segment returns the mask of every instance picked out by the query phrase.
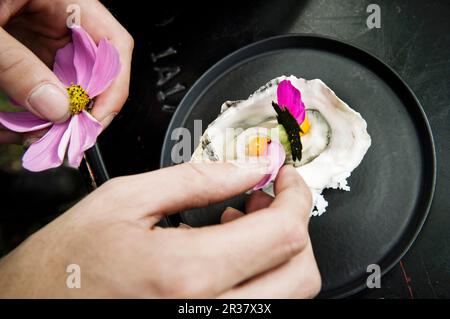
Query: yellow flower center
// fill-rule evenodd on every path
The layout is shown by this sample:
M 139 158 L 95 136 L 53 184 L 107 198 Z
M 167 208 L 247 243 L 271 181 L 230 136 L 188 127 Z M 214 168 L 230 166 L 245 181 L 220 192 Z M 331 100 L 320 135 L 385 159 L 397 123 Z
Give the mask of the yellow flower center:
M 310 129 L 310 124 L 308 119 L 305 113 L 305 117 L 304 120 L 300 126 L 300 127 L 302 131 L 301 133 L 300 131 L 300 136 L 302 136 L 306 134 L 307 134 Z
M 89 96 L 85 90 L 79 85 L 75 85 L 73 84 L 69 87 L 67 87 L 67 91 L 69 95 L 70 105 L 69 104 L 69 109 L 72 114 L 73 115 L 77 114 L 84 110 L 88 105 L 91 100 Z

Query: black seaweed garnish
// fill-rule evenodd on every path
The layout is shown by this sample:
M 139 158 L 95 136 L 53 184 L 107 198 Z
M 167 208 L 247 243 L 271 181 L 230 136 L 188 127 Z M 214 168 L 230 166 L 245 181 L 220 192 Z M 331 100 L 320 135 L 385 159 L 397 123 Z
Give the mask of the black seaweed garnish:
M 275 110 L 277 114 L 277 120 L 279 124 L 283 125 L 286 131 L 291 147 L 292 157 L 294 161 L 300 161 L 302 156 L 302 146 L 300 136 L 301 129 L 297 121 L 289 111 L 288 109 L 284 108 L 283 109 L 276 103 L 272 101 L 272 105 Z

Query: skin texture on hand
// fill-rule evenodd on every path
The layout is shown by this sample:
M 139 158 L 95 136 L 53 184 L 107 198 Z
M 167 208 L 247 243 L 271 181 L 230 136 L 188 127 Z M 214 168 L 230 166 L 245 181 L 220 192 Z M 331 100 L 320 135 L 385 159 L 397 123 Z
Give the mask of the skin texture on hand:
M 263 167 L 245 167 L 220 163 L 198 164 L 189 163 L 139 175 L 115 178 L 102 186 L 54 221 L 33 235 L 12 252 L 0 261 L 0 297 L 62 297 L 88 297 L 213 298 L 312 298 L 320 291 L 321 281 L 308 233 L 308 225 L 311 206 L 311 193 L 294 168 L 287 166 L 282 168 L 275 182 L 275 199 L 260 192 L 254 192 L 247 203 L 246 215 L 230 207 L 224 212 L 221 225 L 196 228 L 184 227 L 163 229 L 154 225 L 164 216 L 194 207 L 201 207 L 242 193 L 256 185 L 263 175 Z M 78 264 L 81 270 L 81 289 L 66 288 L 66 267 L 70 264 Z
M 79 5 L 81 16 L 81 24 L 97 43 L 104 36 L 119 50 L 122 67 L 119 76 L 107 90 L 95 99 L 92 115 L 106 127 L 120 110 L 128 97 L 132 52 L 134 44 L 132 37 L 115 19 L 103 5 L 96 0 L 0 0 L 0 90 L 5 92 L 12 99 L 36 115 L 54 122 L 61 122 L 69 117 L 67 93 L 64 86 L 51 70 L 56 51 L 70 41 L 70 31 L 65 24 L 69 13 L 66 11 L 69 5 Z M 29 140 L 43 135 L 44 131 L 24 134 L 12 133 L 0 126 L 0 142 L 5 143 L 14 143 L 21 140 Z

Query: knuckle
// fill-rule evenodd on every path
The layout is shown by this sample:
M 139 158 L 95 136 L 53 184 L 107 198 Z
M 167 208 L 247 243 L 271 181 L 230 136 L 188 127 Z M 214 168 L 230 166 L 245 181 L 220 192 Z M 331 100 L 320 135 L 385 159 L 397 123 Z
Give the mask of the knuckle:
M 123 27 L 121 27 L 120 32 L 120 37 L 121 37 L 123 42 L 130 51 L 130 52 L 133 50 L 134 46 L 134 39 L 130 33 L 129 34 L 128 30 Z
M 26 58 L 18 48 L 4 48 L 0 54 L 0 75 L 4 75 L 20 68 L 26 63 Z
M 157 295 L 164 298 L 202 298 L 211 296 L 212 284 L 215 274 L 215 272 L 205 270 L 204 263 L 195 259 L 192 259 L 186 255 L 180 256 L 175 256 L 171 255 L 163 262 L 155 264 L 152 270 L 153 275 L 153 281 L 151 284 Z M 183 267 L 178 267 L 173 269 L 169 276 L 167 276 L 167 265 L 183 265 Z M 185 241 L 185 234 L 177 239 Z
M 177 294 L 177 290 L 178 288 L 173 278 L 170 279 L 163 275 L 162 274 L 166 273 L 168 269 L 161 269 L 158 271 L 158 263 L 156 263 L 152 271 L 153 273 L 157 272 L 161 275 L 153 278 L 148 282 L 148 286 L 149 290 L 153 291 L 158 298 L 175 298 Z
M 310 189 L 306 184 L 302 178 L 300 174 L 293 174 L 288 177 L 292 180 L 289 182 L 291 186 L 289 190 L 294 193 L 292 195 L 303 200 L 301 201 L 304 202 L 310 205 L 312 201 L 312 194 Z
M 128 44 L 128 46 L 131 52 L 134 49 L 135 43 L 134 39 L 132 35 L 130 33 L 126 32 L 126 41 Z
M 222 192 L 223 190 L 222 184 L 216 180 L 217 175 L 212 175 L 210 168 L 210 165 L 215 165 L 213 164 L 198 163 L 192 162 L 188 162 L 182 165 L 186 165 L 187 169 L 183 172 L 186 174 L 182 177 L 192 184 L 196 185 L 202 189 L 205 187 L 201 187 L 207 184 L 211 185 L 215 192 Z
M 118 183 L 117 180 L 119 178 L 113 178 L 108 180 L 99 188 L 105 191 L 109 191 L 115 188 Z
M 205 178 L 205 174 L 202 168 L 202 165 L 196 164 L 198 163 L 189 162 L 185 164 L 189 169 L 187 172 L 189 178 L 201 178 L 201 179 Z
M 308 222 L 312 206 L 312 195 L 311 190 L 307 187 L 302 188 L 292 188 L 287 192 L 290 192 L 289 196 L 294 199 L 294 197 L 299 204 L 296 207 L 293 212 L 294 218 L 298 224 L 302 225 Z
M 182 171 L 184 172 L 181 177 L 183 182 L 184 183 L 192 188 L 196 189 L 195 193 L 199 195 L 193 198 L 195 206 L 206 206 L 210 204 L 208 198 L 208 194 L 205 194 L 205 189 L 204 191 L 203 186 L 207 184 L 211 184 L 210 176 L 208 176 L 204 170 L 202 165 L 194 163 L 189 162 L 184 164 L 187 169 Z
M 321 290 L 322 283 L 321 277 L 318 271 L 308 271 L 308 277 L 304 277 L 303 275 L 297 275 L 298 279 L 297 278 L 297 283 L 294 288 L 289 294 L 289 298 L 304 298 L 308 299 L 313 298 L 319 294 Z M 301 272 L 302 274 L 305 272 Z
M 307 232 L 301 223 L 296 223 L 291 221 L 287 225 L 285 229 L 284 239 L 284 243 L 286 250 L 286 254 L 289 256 L 293 256 L 297 254 L 303 250 L 306 246 L 308 242 L 308 236 Z
M 288 290 L 289 298 L 313 298 L 319 294 L 321 290 L 322 286 L 322 281 L 320 273 L 312 253 L 307 252 L 308 256 L 303 256 L 294 263 L 292 269 L 291 282 L 295 283 L 291 290 Z M 303 271 L 298 271 L 299 267 Z
M 127 102 L 129 95 L 129 85 L 125 85 L 127 86 L 124 86 L 122 90 L 123 90 L 122 96 L 119 104 L 116 105 L 115 111 L 118 113 L 121 109 L 123 105 Z
M 322 281 L 321 276 L 318 270 L 316 269 L 307 279 L 306 285 L 308 293 L 307 296 L 308 298 L 312 298 L 319 294 L 321 290 L 322 285 Z
M 311 209 L 312 205 L 312 193 L 309 187 L 306 187 L 303 191 L 305 203 L 307 206 L 307 207 Z
M 201 279 L 191 274 L 186 274 L 175 281 L 173 288 L 174 288 L 174 292 L 173 296 L 177 298 L 189 298 L 204 297 L 206 294 L 206 288 Z
M 117 193 L 116 192 L 116 191 L 120 186 L 124 184 L 125 181 L 124 180 L 128 177 L 116 177 L 107 181 L 103 184 L 100 186 L 99 190 L 105 194 Z
M 311 207 L 312 203 L 312 195 L 311 191 L 309 187 L 305 187 L 305 185 L 302 181 L 298 180 L 297 184 L 296 182 L 296 187 L 293 187 L 290 191 L 295 192 L 294 196 L 301 199 L 301 202 L 308 207 Z
M 194 297 L 195 295 L 196 290 L 198 290 L 197 285 L 191 276 L 187 277 L 185 276 L 177 281 L 175 285 L 176 287 L 176 292 L 179 298 L 180 297 Z

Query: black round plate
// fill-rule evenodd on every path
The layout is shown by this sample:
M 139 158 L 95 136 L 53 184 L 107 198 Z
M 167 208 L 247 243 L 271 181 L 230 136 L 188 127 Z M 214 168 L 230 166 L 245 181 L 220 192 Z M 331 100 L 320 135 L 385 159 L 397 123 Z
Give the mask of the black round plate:
M 329 203 L 327 211 L 323 216 L 311 218 L 310 233 L 317 261 L 322 275 L 323 285 L 320 297 L 346 297 L 366 287 L 367 265 L 378 264 L 384 274 L 396 264 L 412 244 L 425 220 L 433 197 L 435 181 L 435 154 L 432 134 L 425 114 L 414 94 L 393 70 L 377 58 L 363 50 L 352 45 L 328 38 L 308 35 L 287 35 L 268 39 L 249 45 L 224 58 L 204 74 L 189 91 L 179 106 L 168 129 L 162 152 L 161 166 L 172 165 L 171 150 L 176 141 L 171 140 L 172 129 L 186 126 L 193 134 L 194 120 L 201 119 L 204 124 L 203 130 L 218 115 L 220 106 L 226 100 L 245 99 L 258 88 L 270 80 L 281 75 L 292 75 L 309 79 L 320 78 L 366 120 L 372 144 L 359 167 L 355 169 L 348 181 L 352 191 L 325 190 L 324 194 Z M 217 223 L 224 207 L 230 205 L 242 208 L 243 200 L 243 196 L 209 208 L 182 212 L 181 217 L 184 222 L 196 226 Z

